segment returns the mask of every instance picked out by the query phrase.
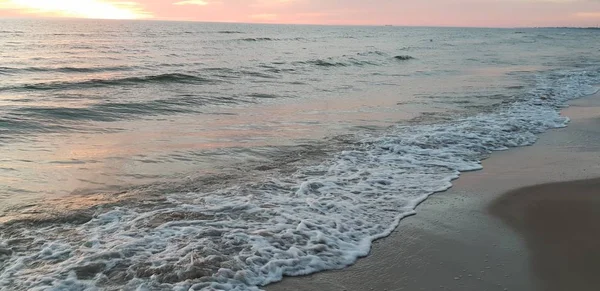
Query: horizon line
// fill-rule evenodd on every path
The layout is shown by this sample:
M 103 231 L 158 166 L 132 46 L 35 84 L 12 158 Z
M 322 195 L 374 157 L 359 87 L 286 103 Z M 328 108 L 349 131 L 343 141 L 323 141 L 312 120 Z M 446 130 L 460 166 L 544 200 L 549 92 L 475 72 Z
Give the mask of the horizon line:
M 145 18 L 137 19 L 118 19 L 96 18 L 70 17 L 63 17 L 41 16 L 37 17 L 5 16 L 0 16 L 0 20 L 72 20 L 91 21 L 134 22 L 163 22 L 186 23 L 226 24 L 260 25 L 278 25 L 301 26 L 312 26 L 365 27 L 394 27 L 417 28 L 468 28 L 491 29 L 530 29 L 553 28 L 589 29 L 600 29 L 600 24 L 597 26 L 536 26 L 470 26 L 448 25 L 418 25 L 396 24 L 339 24 L 317 23 L 288 23 L 266 22 L 247 22 L 225 21 L 206 21 L 196 20 L 174 19 Z

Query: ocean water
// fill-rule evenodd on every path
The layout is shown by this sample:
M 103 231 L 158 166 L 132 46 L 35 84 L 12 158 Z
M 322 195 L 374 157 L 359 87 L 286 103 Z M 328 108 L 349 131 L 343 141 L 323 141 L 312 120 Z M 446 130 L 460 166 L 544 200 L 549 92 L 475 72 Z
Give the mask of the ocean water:
M 0 20 L 0 290 L 256 290 L 283 277 L 345 267 L 368 253 L 373 240 L 386 236 L 428 196 L 448 189 L 461 172 L 481 169 L 480 161 L 495 151 L 534 144 L 538 133 L 567 125 L 568 119 L 558 114 L 568 100 L 595 93 L 600 82 L 599 30 L 578 29 L 492 29 L 309 26 L 75 20 Z

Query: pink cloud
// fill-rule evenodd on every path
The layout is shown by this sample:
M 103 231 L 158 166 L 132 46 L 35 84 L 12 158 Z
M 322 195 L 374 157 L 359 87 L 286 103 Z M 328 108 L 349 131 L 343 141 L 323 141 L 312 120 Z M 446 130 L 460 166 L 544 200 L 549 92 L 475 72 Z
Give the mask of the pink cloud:
M 430 0 L 407 0 L 403 1 L 387 0 L 251 0 L 131 0 L 122 1 L 97 0 L 107 2 L 127 2 L 141 9 L 156 19 L 171 20 L 189 20 L 215 22 L 225 21 L 232 22 L 262 22 L 331 24 L 380 25 L 457 26 L 513 27 L 518 26 L 597 26 L 600 1 L 586 0 Z M 23 12 L 3 8 L 2 3 L 6 4 L 12 0 L 0 0 L 0 16 L 24 14 Z

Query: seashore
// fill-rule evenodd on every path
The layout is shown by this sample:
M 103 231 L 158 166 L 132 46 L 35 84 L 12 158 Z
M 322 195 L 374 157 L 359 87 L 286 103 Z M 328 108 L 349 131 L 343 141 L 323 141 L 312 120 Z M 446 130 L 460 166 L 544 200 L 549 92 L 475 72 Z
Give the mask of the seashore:
M 379 290 L 573 290 L 596 290 L 600 283 L 600 277 L 596 276 L 600 268 L 600 226 L 596 223 L 600 217 L 600 123 L 600 93 L 572 101 L 562 114 L 572 119 L 568 127 L 549 131 L 541 135 L 536 145 L 495 153 L 483 162 L 484 170 L 465 173 L 455 182 L 452 189 L 432 196 L 418 207 L 417 215 L 404 219 L 390 236 L 375 242 L 369 256 L 361 259 L 348 268 L 300 277 L 292 277 L 266 287 L 267 291 L 316 290 L 328 291 Z

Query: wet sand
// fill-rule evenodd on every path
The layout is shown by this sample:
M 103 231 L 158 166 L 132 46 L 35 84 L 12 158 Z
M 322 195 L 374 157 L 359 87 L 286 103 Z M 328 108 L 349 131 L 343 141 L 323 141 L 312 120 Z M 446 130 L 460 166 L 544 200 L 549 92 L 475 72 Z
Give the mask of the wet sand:
M 598 290 L 600 266 L 600 224 L 600 169 L 600 94 L 574 101 L 562 113 L 573 120 L 568 128 L 553 130 L 541 135 L 537 145 L 496 153 L 483 163 L 485 170 L 463 174 L 451 190 L 433 196 L 419 206 L 417 215 L 403 220 L 397 230 L 387 238 L 375 242 L 371 254 L 347 269 L 320 273 L 303 277 L 289 278 L 267 287 L 267 291 L 344 290 L 545 290 Z
M 600 179 L 593 179 L 572 182 L 548 184 L 524 188 L 508 193 L 492 205 L 491 211 L 517 230 L 524 237 L 530 253 L 534 275 L 539 278 L 543 286 L 542 290 L 598 290 L 600 286 L 600 247 L 600 196 Z

